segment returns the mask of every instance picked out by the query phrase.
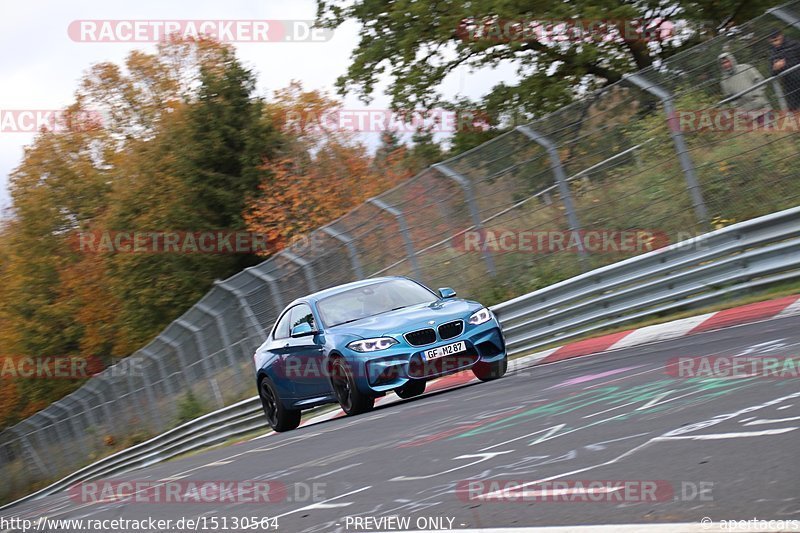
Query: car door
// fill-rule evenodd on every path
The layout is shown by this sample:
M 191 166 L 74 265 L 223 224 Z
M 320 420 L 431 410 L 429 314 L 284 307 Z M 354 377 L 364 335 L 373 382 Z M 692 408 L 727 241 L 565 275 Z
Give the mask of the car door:
M 291 309 L 287 309 L 279 318 L 274 329 L 270 334 L 269 341 L 264 352 L 265 360 L 261 363 L 266 365 L 266 369 L 268 374 L 277 388 L 280 395 L 284 398 L 296 398 L 296 393 L 295 386 L 291 379 L 287 374 L 285 365 L 287 355 L 290 349 L 290 329 Z
M 325 395 L 330 392 L 330 385 L 323 367 L 324 362 L 322 346 L 319 341 L 318 335 L 306 335 L 301 337 L 289 338 L 285 356 L 284 367 L 294 386 L 297 398 L 311 398 Z M 305 323 L 310 325 L 312 331 L 317 331 L 318 327 L 312 311 L 309 305 L 303 303 L 293 307 L 290 311 L 290 331 L 297 326 Z

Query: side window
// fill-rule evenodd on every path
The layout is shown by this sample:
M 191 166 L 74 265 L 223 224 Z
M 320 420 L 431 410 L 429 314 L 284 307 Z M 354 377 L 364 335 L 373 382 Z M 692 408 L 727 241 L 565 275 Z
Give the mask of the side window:
M 290 329 L 289 325 L 293 309 L 286 311 L 279 321 L 275 329 L 273 336 L 274 340 L 275 339 L 289 338 Z
M 314 329 L 316 329 L 315 323 L 311 309 L 307 304 L 301 304 L 292 308 L 290 312 L 291 317 L 290 320 L 290 329 L 302 323 L 307 323 Z

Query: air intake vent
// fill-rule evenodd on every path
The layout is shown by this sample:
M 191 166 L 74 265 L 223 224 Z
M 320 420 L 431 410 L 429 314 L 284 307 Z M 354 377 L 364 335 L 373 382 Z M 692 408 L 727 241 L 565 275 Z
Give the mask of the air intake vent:
M 462 320 L 458 320 L 450 322 L 442 324 L 438 327 L 439 337 L 444 340 L 456 337 L 462 333 L 464 328 L 464 324 Z
M 416 346 L 421 346 L 434 343 L 436 340 L 436 334 L 434 330 L 430 328 L 422 329 L 407 333 L 404 335 L 409 344 Z

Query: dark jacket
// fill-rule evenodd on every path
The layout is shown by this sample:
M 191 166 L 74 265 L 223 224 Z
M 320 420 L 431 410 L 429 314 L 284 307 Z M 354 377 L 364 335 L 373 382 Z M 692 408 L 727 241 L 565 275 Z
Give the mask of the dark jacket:
M 773 75 L 780 74 L 788 69 L 800 64 L 800 42 L 784 37 L 783 42 L 779 47 L 771 47 L 770 54 L 770 68 Z M 800 68 L 780 77 L 788 107 L 791 111 L 796 111 L 800 110 Z M 776 71 L 773 66 L 774 60 L 784 59 L 785 63 L 783 69 Z
M 779 47 L 771 47 L 770 52 L 770 68 L 773 75 L 779 74 L 780 72 L 797 65 L 800 64 L 800 42 L 784 37 L 783 42 Z M 774 60 L 784 59 L 786 64 L 781 71 L 775 71 L 773 67 Z M 799 70 L 788 75 L 800 77 L 800 68 Z

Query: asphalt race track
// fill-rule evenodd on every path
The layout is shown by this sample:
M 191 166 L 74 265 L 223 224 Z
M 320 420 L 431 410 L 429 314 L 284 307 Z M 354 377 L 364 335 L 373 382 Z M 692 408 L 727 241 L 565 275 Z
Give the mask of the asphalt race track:
M 409 529 L 451 529 L 589 524 L 647 524 L 698 522 L 706 516 L 712 520 L 800 519 L 800 380 L 788 378 L 675 378 L 666 373 L 671 358 L 693 356 L 800 356 L 800 316 L 736 327 L 544 366 L 517 369 L 492 383 L 476 383 L 377 408 L 367 415 L 329 421 L 160 464 L 113 478 L 154 482 L 214 480 L 267 481 L 283 488 L 283 495 L 273 503 L 229 503 L 89 501 L 65 492 L 3 511 L 3 518 L 68 519 L 218 518 L 218 532 L 230 527 L 236 517 L 277 518 L 279 532 L 383 531 L 401 529 L 406 517 Z M 637 497 L 634 491 L 620 500 L 620 490 L 581 492 L 580 484 L 601 480 L 659 487 L 654 497 Z M 517 487 L 502 500 L 473 498 L 475 494 L 491 496 L 497 487 Z M 550 481 L 567 481 L 569 489 L 547 488 Z M 467 485 L 466 480 L 483 481 L 484 485 Z M 466 487 L 484 487 L 478 494 Z M 397 517 L 392 521 L 377 521 L 382 517 Z

